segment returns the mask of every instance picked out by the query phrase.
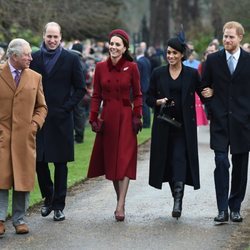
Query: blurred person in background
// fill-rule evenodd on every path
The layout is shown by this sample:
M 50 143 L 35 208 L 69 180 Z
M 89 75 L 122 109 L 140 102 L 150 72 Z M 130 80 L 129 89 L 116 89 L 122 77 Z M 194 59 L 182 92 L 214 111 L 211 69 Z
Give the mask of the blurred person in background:
M 156 50 L 153 46 L 150 46 L 147 51 L 148 55 L 148 59 L 150 60 L 151 67 L 151 71 L 152 73 L 154 69 L 160 66 L 161 66 L 161 59 L 159 55 L 157 55 Z
M 143 115 L 143 128 L 150 128 L 151 124 L 151 118 L 150 109 L 148 105 L 146 103 L 146 93 L 148 89 L 149 85 L 150 78 L 151 72 L 151 65 L 149 60 L 145 55 L 144 50 L 142 47 L 138 46 L 135 50 L 136 60 L 140 75 L 140 83 L 143 101 L 142 113 Z
M 250 44 L 249 43 L 245 43 L 242 45 L 242 50 L 243 48 L 246 52 L 250 52 Z
M 198 57 L 197 53 L 195 52 L 194 45 L 193 46 L 192 42 L 188 42 L 187 44 L 188 48 L 186 54 L 187 52 L 187 59 L 183 61 L 183 64 L 186 66 L 188 66 L 195 69 L 198 69 L 198 67 L 200 63 L 201 62 L 197 59 Z
M 74 128 L 74 138 L 76 143 L 83 143 L 84 141 L 84 136 L 85 128 L 90 102 L 90 95 L 86 93 L 79 103 L 75 106 L 73 110 Z M 83 50 L 83 46 L 80 42 L 76 41 L 73 45 L 70 51 L 78 56 L 82 67 L 84 79 L 82 80 L 86 83 L 87 71 L 87 67 L 82 54 Z
M 5 56 L 5 52 L 4 48 L 0 47 L 0 64 L 3 64 L 6 60 Z

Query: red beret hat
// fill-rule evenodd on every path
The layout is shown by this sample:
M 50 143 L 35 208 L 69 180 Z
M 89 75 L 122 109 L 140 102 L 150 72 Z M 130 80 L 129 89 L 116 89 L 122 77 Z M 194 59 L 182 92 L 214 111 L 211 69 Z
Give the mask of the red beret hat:
M 129 36 L 124 30 L 120 29 L 116 29 L 112 31 L 111 31 L 109 35 L 109 41 L 113 36 L 117 36 L 116 35 L 122 38 L 127 41 L 128 45 L 129 43 Z

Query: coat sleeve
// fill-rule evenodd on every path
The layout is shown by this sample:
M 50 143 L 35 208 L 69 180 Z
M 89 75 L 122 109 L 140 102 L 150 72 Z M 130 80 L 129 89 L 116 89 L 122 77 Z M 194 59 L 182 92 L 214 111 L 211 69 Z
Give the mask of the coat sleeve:
M 39 126 L 40 130 L 43 125 L 45 121 L 45 119 L 47 115 L 48 109 L 47 111 L 47 106 L 45 100 L 42 84 L 42 80 L 41 82 L 42 77 L 40 75 L 39 81 L 39 85 L 37 90 L 36 99 L 35 107 L 33 115 L 32 121 L 36 122 Z
M 141 117 L 142 115 L 142 96 L 140 84 L 140 76 L 138 68 L 136 64 L 134 62 L 134 66 L 132 72 L 132 82 L 133 100 L 133 106 L 134 106 L 133 110 L 133 114 L 138 117 Z
M 211 69 L 211 55 L 208 55 L 207 60 L 206 59 L 204 70 L 202 71 L 201 80 L 201 88 L 203 89 L 207 87 L 213 88 L 213 83 Z M 202 101 L 206 103 L 209 103 L 207 102 L 211 101 L 212 97 L 208 98 L 203 98 Z
M 200 75 L 198 71 L 199 70 L 195 70 L 194 75 L 193 79 L 194 78 L 193 82 L 194 80 L 195 84 L 195 91 L 203 103 L 206 101 L 204 97 L 203 97 L 201 93 L 204 87 L 202 84 Z
M 203 89 L 205 87 L 212 87 L 212 82 L 211 75 L 210 70 L 211 72 L 211 55 L 208 55 L 207 59 L 204 66 L 204 70 L 203 70 L 201 75 L 202 85 Z
M 81 65 L 79 57 L 75 55 L 73 55 L 74 57 L 72 68 L 72 76 L 71 80 L 72 88 L 72 94 L 70 98 L 63 106 L 64 109 L 69 112 L 70 111 L 77 105 L 86 93 L 85 82 L 82 65 Z
M 98 120 L 97 119 L 98 115 L 100 107 L 100 106 L 102 99 L 102 92 L 100 74 L 100 65 L 97 63 L 95 70 L 94 76 L 93 89 L 93 94 L 91 98 L 90 116 L 89 120 L 90 122 Z

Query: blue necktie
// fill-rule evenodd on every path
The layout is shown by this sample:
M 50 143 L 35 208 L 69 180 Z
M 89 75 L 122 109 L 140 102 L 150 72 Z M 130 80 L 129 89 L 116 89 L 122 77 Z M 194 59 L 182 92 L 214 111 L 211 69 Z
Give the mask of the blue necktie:
M 228 65 L 231 75 L 233 74 L 235 69 L 234 66 L 234 61 L 233 63 L 234 57 L 231 55 L 228 60 L 228 62 L 227 60 Z

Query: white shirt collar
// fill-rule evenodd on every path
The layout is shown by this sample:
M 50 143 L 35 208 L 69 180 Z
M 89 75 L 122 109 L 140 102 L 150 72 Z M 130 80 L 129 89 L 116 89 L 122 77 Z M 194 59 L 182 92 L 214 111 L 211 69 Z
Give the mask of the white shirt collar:
M 12 65 L 8 59 L 8 65 L 9 63 L 10 70 L 12 74 L 14 73 L 15 75 L 15 72 L 17 69 L 13 68 L 15 67 L 13 66 Z M 20 74 L 22 71 L 23 70 L 17 70 L 19 71 Z
M 240 52 L 241 52 L 240 48 L 233 54 L 232 54 L 227 51 L 226 50 L 226 55 L 227 61 L 231 55 L 232 55 L 235 60 L 238 61 L 240 56 Z
M 143 57 L 145 56 L 143 55 L 139 55 L 135 58 L 138 60 Z

